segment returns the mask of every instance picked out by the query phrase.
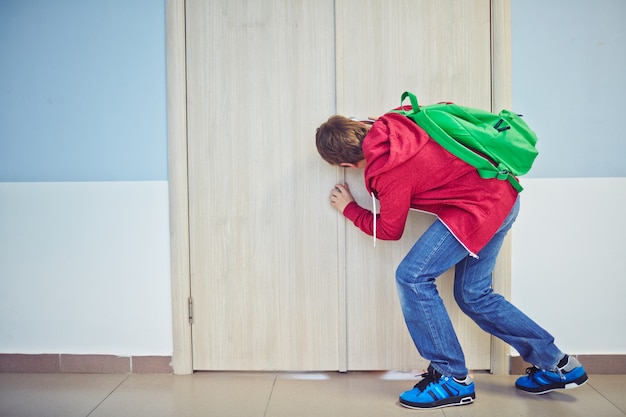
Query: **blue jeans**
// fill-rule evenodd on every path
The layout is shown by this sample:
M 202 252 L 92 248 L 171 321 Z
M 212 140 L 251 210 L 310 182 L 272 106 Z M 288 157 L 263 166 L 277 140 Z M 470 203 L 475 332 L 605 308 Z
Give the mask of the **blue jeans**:
M 478 259 L 472 257 L 440 220 L 436 220 L 414 245 L 398 267 L 396 277 L 399 297 L 406 324 L 413 340 L 421 356 L 430 361 L 435 370 L 444 375 L 465 377 L 468 373 L 463 352 L 448 314 L 435 285 L 435 279 L 455 265 L 454 297 L 461 310 L 477 323 L 481 329 L 503 340 L 515 348 L 526 361 L 544 369 L 554 369 L 564 354 L 555 346 L 553 337 L 503 297 L 492 290 L 492 274 L 498 254 L 505 237 L 515 220 L 519 211 L 519 197 L 518 200 L 498 231 L 490 241 L 478 254 Z

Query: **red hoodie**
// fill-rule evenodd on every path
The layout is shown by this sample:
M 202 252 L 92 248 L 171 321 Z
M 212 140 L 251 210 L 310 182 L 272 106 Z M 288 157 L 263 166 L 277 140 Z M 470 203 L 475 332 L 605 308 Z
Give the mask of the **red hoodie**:
M 508 182 L 495 179 L 481 179 L 475 168 L 451 154 L 429 137 L 427 133 L 407 117 L 396 113 L 387 113 L 375 122 L 362 142 L 363 152 L 367 163 L 364 173 L 366 188 L 380 201 L 380 212 L 376 217 L 376 237 L 385 240 L 398 240 L 402 236 L 409 210 L 415 209 L 436 215 L 474 257 L 489 242 L 511 210 L 517 197 L 517 192 Z M 352 201 L 342 213 L 364 232 L 370 235 L 374 235 L 374 219 L 372 213 Z

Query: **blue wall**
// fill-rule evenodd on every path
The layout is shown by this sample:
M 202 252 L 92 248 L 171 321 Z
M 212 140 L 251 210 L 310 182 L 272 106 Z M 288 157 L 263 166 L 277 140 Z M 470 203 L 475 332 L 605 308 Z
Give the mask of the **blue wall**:
M 166 104 L 165 91 L 165 0 L 93 1 L 1 0 L 0 5 L 0 172 L 0 181 L 110 181 L 167 179 Z M 540 156 L 529 176 L 543 178 L 581 177 L 626 177 L 626 141 L 621 138 L 618 125 L 625 111 L 626 74 L 626 2 L 619 0 L 553 0 L 549 2 L 513 0 L 513 108 L 523 114 L 539 135 Z
M 528 177 L 546 178 L 601 177 L 626 177 L 626 142 L 620 125 L 626 115 L 626 0 L 512 0 L 513 109 L 524 115 L 529 124 L 538 132 L 540 154 Z
M 167 168 L 165 50 L 165 0 L 118 0 L 96 1 L 74 0 L 0 0 L 0 182 L 167 180 Z

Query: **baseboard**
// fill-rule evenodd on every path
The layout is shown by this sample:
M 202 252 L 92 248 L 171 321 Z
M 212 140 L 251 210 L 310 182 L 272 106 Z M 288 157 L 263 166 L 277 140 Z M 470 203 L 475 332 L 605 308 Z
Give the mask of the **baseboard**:
M 626 374 L 626 355 L 574 355 L 583 365 L 588 374 Z M 525 373 L 525 368 L 532 366 L 524 361 L 520 356 L 510 358 L 510 375 L 521 375 Z
M 128 357 L 109 355 L 40 354 L 0 354 L 0 373 L 115 373 L 120 374 L 134 373 L 138 374 L 153 373 L 172 374 L 171 356 L 132 356 Z M 575 355 L 584 366 L 588 374 L 626 374 L 626 355 Z M 521 375 L 525 373 L 525 369 L 531 365 L 525 362 L 520 356 L 510 358 L 510 375 Z
M 146 373 L 172 373 L 171 362 L 171 356 L 131 356 L 127 357 L 110 355 L 85 355 L 63 354 L 0 354 L 0 373 L 105 373 L 109 374 Z

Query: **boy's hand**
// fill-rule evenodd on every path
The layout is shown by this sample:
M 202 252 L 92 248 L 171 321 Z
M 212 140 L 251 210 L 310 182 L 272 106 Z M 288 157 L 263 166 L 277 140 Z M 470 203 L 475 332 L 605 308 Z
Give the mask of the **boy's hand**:
M 343 213 L 344 209 L 350 202 L 355 201 L 351 194 L 347 183 L 344 184 L 337 184 L 331 191 L 329 200 L 331 204 L 339 213 Z

